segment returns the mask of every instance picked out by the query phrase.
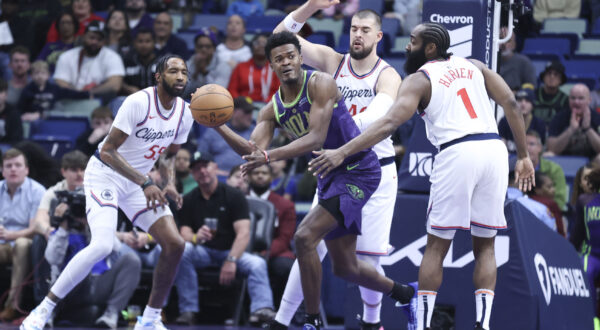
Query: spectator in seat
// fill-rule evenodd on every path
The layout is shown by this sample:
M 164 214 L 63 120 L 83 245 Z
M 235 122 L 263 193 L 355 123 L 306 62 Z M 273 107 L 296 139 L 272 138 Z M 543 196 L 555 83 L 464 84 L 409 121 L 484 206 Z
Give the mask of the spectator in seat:
M 290 13 L 305 3 L 305 0 L 269 0 L 268 2 L 268 6 L 266 6 L 270 9 L 276 9 L 288 14 Z
M 552 18 L 578 18 L 580 14 L 581 8 L 581 0 L 571 0 L 567 1 L 561 0 L 535 0 L 533 8 L 533 16 L 536 22 L 541 24 L 545 19 Z
M 111 11 L 108 16 L 105 26 L 105 30 L 106 40 L 105 47 L 109 48 L 117 53 L 122 57 L 128 55 L 132 45 L 132 34 L 130 30 L 129 23 L 127 15 L 124 11 L 116 9 Z
M 588 88 L 585 84 L 577 84 L 572 87 L 569 96 L 569 110 L 557 113 L 550 123 L 549 128 L 549 135 L 547 143 L 548 149 L 556 155 L 574 155 L 587 157 L 591 159 L 595 157 L 600 151 L 600 137 L 598 130 L 600 127 L 600 114 L 590 110 L 590 92 Z
M 83 45 L 65 52 L 59 57 L 54 75 L 54 79 L 59 86 L 75 90 L 86 90 L 91 92 L 95 95 L 112 95 L 116 93 L 120 90 L 124 74 L 124 67 L 121 57 L 115 52 L 103 46 L 105 36 L 103 28 L 99 22 L 93 22 L 89 24 L 83 37 Z
M 21 141 L 23 138 L 23 129 L 19 111 L 13 106 L 6 103 L 8 85 L 6 81 L 0 79 L 0 143 L 8 143 L 12 144 Z
M 247 177 L 243 175 L 241 169 L 241 165 L 236 165 L 230 170 L 229 175 L 226 182 L 229 186 L 236 188 L 241 191 L 245 194 L 248 194 L 249 187 Z
M 219 61 L 226 62 L 231 67 L 232 71 L 238 63 L 248 61 L 253 56 L 250 47 L 245 43 L 244 36 L 246 32 L 245 22 L 240 15 L 233 15 L 229 17 L 226 28 L 226 36 L 225 41 L 216 47 L 216 55 L 219 59 Z M 225 86 L 229 84 L 229 79 L 228 79 Z
M 244 194 L 236 189 L 218 181 L 217 176 L 217 165 L 210 154 L 205 152 L 195 152 L 190 164 L 192 173 L 199 186 L 184 196 L 183 208 L 178 212 L 181 236 L 186 240 L 186 246 L 175 281 L 179 298 L 179 310 L 181 314 L 177 319 L 177 323 L 191 324 L 195 323 L 195 315 L 198 311 L 198 293 L 196 268 L 204 268 L 210 266 L 220 267 L 219 284 L 230 285 L 234 280 L 238 271 L 248 278 L 248 291 L 250 298 L 250 321 L 263 322 L 270 321 L 274 317 L 272 292 L 269 283 L 266 261 L 261 257 L 245 252 L 250 238 L 250 225 L 248 205 Z M 216 231 L 212 231 L 206 224 L 208 218 L 217 219 Z
M 517 46 L 515 33 L 513 33 L 509 41 L 500 45 L 501 57 L 500 74 L 507 84 L 513 90 L 518 90 L 525 84 L 532 89 L 535 87 L 537 78 L 535 73 L 535 69 L 528 57 L 517 52 L 516 51 Z M 501 38 L 504 38 L 507 34 L 508 30 L 506 27 L 502 27 L 501 32 Z
M 215 156 L 215 161 L 219 166 L 218 174 L 222 176 L 227 176 L 233 167 L 244 162 L 240 155 L 230 147 L 222 137 L 213 129 L 207 131 L 198 141 L 198 151 L 207 152 Z M 251 100 L 246 97 L 238 97 L 234 99 L 234 108 L 232 117 L 226 125 L 239 135 L 248 140 L 255 126 L 253 122 L 252 114 L 254 110 Z
M 42 185 L 28 177 L 28 165 L 27 160 L 22 152 L 16 149 L 9 149 L 2 156 L 2 175 L 5 179 L 0 182 L 0 216 L 2 220 L 0 226 L 0 264 L 12 264 L 11 280 L 9 293 L 4 305 L 4 309 L 0 313 L 0 319 L 4 321 L 11 321 L 20 316 L 18 312 L 21 300 L 22 287 L 23 283 L 30 271 L 30 250 L 32 242 L 31 238 L 34 233 L 34 216 L 45 190 Z
M 421 14 L 422 4 L 422 0 L 393 0 L 393 11 L 385 13 L 383 17 L 390 18 L 394 18 L 399 20 L 401 25 L 403 34 L 408 34 L 421 22 L 422 12 Z
M 583 194 L 588 194 L 593 192 L 589 184 L 588 177 L 589 173 L 594 169 L 600 167 L 596 163 L 590 162 L 578 169 L 574 178 L 570 201 L 571 206 L 575 207 L 577 203 L 578 198 Z
M 129 95 L 147 87 L 155 85 L 154 78 L 154 74 L 156 70 L 156 63 L 154 63 L 156 58 L 155 47 L 155 36 L 152 30 L 145 28 L 139 28 L 134 39 L 133 49 L 123 60 L 125 71 L 121 92 L 125 95 Z
M 526 140 L 528 152 L 536 171 L 543 173 L 550 177 L 554 185 L 555 189 L 554 199 L 561 210 L 566 210 L 567 192 L 566 180 L 565 177 L 564 172 L 558 164 L 542 157 L 543 147 L 539 134 L 533 130 L 528 130 L 526 134 Z
M 138 29 L 142 27 L 152 29 L 153 25 L 153 20 L 151 16 L 146 12 L 146 0 L 125 0 L 125 7 L 127 14 L 130 30 L 133 36 L 136 34 Z
M 47 240 L 51 232 L 58 228 L 52 228 L 50 220 L 51 215 L 50 211 L 55 207 L 60 209 L 66 207 L 66 204 L 60 207 L 56 195 L 56 191 L 68 191 L 72 192 L 79 188 L 83 187 L 84 171 L 89 157 L 79 151 L 75 150 L 64 154 L 61 160 L 61 174 L 63 179 L 45 191 L 38 206 L 35 214 L 34 223 L 36 235 L 34 236 L 31 251 L 33 265 L 41 265 L 33 272 L 34 282 L 34 300 L 39 303 L 47 295 L 49 288 L 48 280 L 50 277 L 50 266 L 45 262 L 44 255 L 47 245 Z
M 18 103 L 17 108 L 21 113 L 21 121 L 26 122 L 34 121 L 43 118 L 44 113 L 53 109 L 56 101 L 60 99 L 86 99 L 92 97 L 89 91 L 79 91 L 63 88 L 49 81 L 50 73 L 48 63 L 38 60 L 31 65 L 32 81 L 26 85 L 22 92 Z
M 276 75 L 271 68 L 267 60 L 265 49 L 267 39 L 267 35 L 263 34 L 256 34 L 251 41 L 252 49 L 252 58 L 248 61 L 240 63 L 236 66 L 231 75 L 228 89 L 234 99 L 239 96 L 247 96 L 256 102 L 269 102 L 279 87 L 279 81 Z
M 12 77 L 8 83 L 8 87 L 6 103 L 11 105 L 16 106 L 19 100 L 22 91 L 29 82 L 30 80 L 29 72 L 30 68 L 30 53 L 28 49 L 22 46 L 17 46 L 10 50 L 10 58 L 9 65 L 12 72 Z
M 194 45 L 195 53 L 186 61 L 190 77 L 186 91 L 183 95 L 188 95 L 206 84 L 217 84 L 224 87 L 228 86 L 232 70 L 231 66 L 225 61 L 215 55 L 215 49 L 217 41 L 215 34 L 209 29 L 205 28 L 198 33 L 194 40 Z
M 533 90 L 527 88 L 519 91 L 514 95 L 518 103 L 519 110 L 523 116 L 526 130 L 533 130 L 537 132 L 541 139 L 542 146 L 545 142 L 546 132 L 546 125 L 544 121 L 534 116 L 532 112 L 534 96 Z M 513 136 L 505 116 L 500 121 L 498 127 L 499 133 L 503 140 L 507 145 L 508 151 L 511 153 L 516 153 L 516 149 Z
M 176 185 L 177 191 L 181 194 L 185 195 L 192 190 L 197 187 L 197 184 L 190 172 L 190 163 L 191 155 L 190 151 L 184 148 L 180 148 L 176 154 L 175 159 L 175 171 Z
M 71 9 L 77 20 L 78 24 L 75 35 L 76 37 L 84 34 L 86 28 L 90 22 L 97 21 L 104 21 L 103 18 L 94 14 L 92 8 L 91 4 L 91 0 L 72 0 L 71 5 Z M 59 34 L 56 23 L 55 21 L 51 26 L 47 34 L 46 42 L 55 42 L 59 40 Z
M 287 161 L 283 160 L 278 160 L 276 161 L 270 162 L 272 173 L 272 177 L 271 190 L 291 201 L 294 201 L 297 193 L 296 190 L 297 189 L 296 185 L 297 181 L 295 176 L 291 173 L 286 172 Z
M 264 14 L 264 8 L 262 3 L 258 0 L 237 0 L 230 3 L 227 9 L 226 16 L 239 15 L 242 19 L 246 20 L 251 19 L 260 19 Z
M 89 157 L 93 155 L 98 149 L 99 144 L 108 134 L 114 119 L 112 112 L 108 107 L 98 107 L 91 112 L 91 128 L 81 134 L 76 141 L 76 148 Z
M 359 0 L 342 0 L 339 4 L 323 9 L 322 12 L 323 16 L 332 17 L 337 20 L 346 17 L 350 17 L 354 15 L 358 11 L 359 7 Z
M 266 200 L 273 204 L 277 212 L 277 219 L 274 225 L 273 240 L 271 244 L 270 251 L 262 251 L 260 255 L 268 256 L 268 261 L 269 275 L 273 291 L 274 299 L 277 308 L 282 298 L 289 274 L 295 260 L 295 256 L 291 249 L 291 242 L 295 231 L 296 223 L 296 215 L 294 203 L 284 198 L 280 195 L 270 190 L 271 183 L 273 178 L 271 166 L 264 165 L 252 170 L 248 175 L 250 190 L 249 195 Z
M 71 12 L 65 12 L 60 14 L 54 23 L 57 27 L 58 39 L 52 42 L 48 42 L 45 44 L 37 58 L 37 60 L 41 60 L 47 62 L 50 67 L 50 71 L 53 72 L 59 56 L 65 51 L 73 48 L 76 40 L 76 33 L 79 26 L 79 23 L 75 15 Z
M 557 113 L 568 109 L 568 96 L 558 88 L 565 83 L 567 79 L 564 66 L 559 61 L 555 61 L 548 64 L 545 69 L 540 75 L 540 79 L 543 84 L 536 90 L 533 114 L 548 124 Z
M 165 11 L 157 15 L 154 21 L 153 27 L 156 38 L 156 48 L 158 57 L 169 53 L 179 55 L 184 59 L 188 59 L 190 55 L 189 49 L 184 40 L 172 34 L 173 22 L 171 15 Z
M 526 193 L 530 198 L 543 204 L 550 210 L 555 220 L 555 230 L 564 237 L 566 237 L 566 230 L 567 224 L 563 220 L 562 213 L 554 199 L 555 193 L 555 188 L 552 179 L 547 175 L 541 172 L 536 172 L 536 186 L 531 190 Z

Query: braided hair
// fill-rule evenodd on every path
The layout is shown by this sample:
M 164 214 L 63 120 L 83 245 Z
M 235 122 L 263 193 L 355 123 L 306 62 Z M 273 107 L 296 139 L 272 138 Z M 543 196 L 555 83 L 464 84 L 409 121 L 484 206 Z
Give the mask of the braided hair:
M 453 54 L 447 52 L 450 46 L 450 37 L 448 32 L 446 28 L 442 25 L 438 23 L 431 23 L 429 22 L 421 24 L 426 28 L 421 32 L 421 36 L 423 40 L 425 45 L 428 43 L 434 43 L 438 51 L 438 56 L 447 59 Z
M 173 54 L 167 54 L 162 56 L 156 60 L 156 73 L 158 73 L 162 75 L 167 68 L 167 61 L 173 58 L 178 58 L 182 60 L 185 64 L 185 61 L 181 56 Z

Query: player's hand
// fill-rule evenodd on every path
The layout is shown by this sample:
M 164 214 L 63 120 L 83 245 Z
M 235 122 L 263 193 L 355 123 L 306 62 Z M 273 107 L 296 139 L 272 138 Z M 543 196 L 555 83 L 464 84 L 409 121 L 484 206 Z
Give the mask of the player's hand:
M 163 210 L 168 203 L 166 198 L 165 198 L 164 194 L 157 186 L 153 184 L 145 188 L 143 191 L 147 201 L 147 208 L 153 210 L 156 214 L 156 208 L 162 204 Z
M 515 175 L 515 181 L 520 190 L 524 192 L 530 191 L 535 185 L 535 172 L 534 167 L 530 158 L 526 157 L 527 158 L 518 159 L 515 165 L 514 171 Z
M 213 236 L 211 232 L 209 227 L 205 225 L 203 225 L 196 233 L 197 241 L 202 243 L 212 240 Z
M 267 164 L 266 150 L 265 151 L 258 147 L 254 141 L 249 141 L 251 147 L 252 153 L 249 155 L 245 155 L 241 157 L 248 162 L 241 166 L 242 175 L 245 176 L 252 170 L 263 165 Z
M 222 285 L 226 285 L 226 286 L 230 285 L 233 280 L 235 279 L 236 269 L 237 267 L 235 262 L 227 261 L 225 261 L 222 266 L 219 279 L 219 283 Z
M 138 241 L 135 234 L 132 232 L 125 232 L 120 235 L 120 237 L 121 241 L 130 247 L 134 249 L 137 249 L 137 243 Z
M 148 234 L 144 233 L 145 232 L 141 232 L 139 233 L 138 233 L 136 241 L 135 249 L 139 249 L 137 250 L 144 248 L 148 245 L 149 241 L 149 239 Z
M 337 149 L 331 150 L 327 150 L 313 151 L 313 154 L 317 155 L 318 157 L 310 161 L 308 170 L 312 172 L 314 176 L 318 176 L 322 178 L 326 176 L 330 172 L 334 169 L 338 167 L 343 162 L 345 158 L 343 154 Z
M 182 195 L 178 192 L 173 184 L 169 184 L 163 189 L 163 193 L 174 201 L 175 201 L 176 205 L 177 205 L 177 209 L 181 209 L 183 203 L 183 199 Z
M 336 5 L 340 3 L 340 0 L 309 0 L 308 2 L 310 6 L 316 9 L 325 9 L 330 7 L 334 5 Z

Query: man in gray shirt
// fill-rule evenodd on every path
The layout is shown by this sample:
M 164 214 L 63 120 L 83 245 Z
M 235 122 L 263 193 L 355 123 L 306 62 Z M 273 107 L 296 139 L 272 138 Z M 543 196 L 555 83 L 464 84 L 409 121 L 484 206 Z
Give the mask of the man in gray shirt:
M 515 91 L 521 89 L 524 84 L 531 84 L 530 88 L 534 90 L 536 83 L 536 77 L 535 68 L 527 56 L 515 52 L 516 46 L 515 34 L 513 34 L 510 40 L 500 46 L 501 53 L 500 66 L 500 74 L 510 88 Z M 503 27 L 500 35 L 505 36 L 507 32 L 507 28 Z

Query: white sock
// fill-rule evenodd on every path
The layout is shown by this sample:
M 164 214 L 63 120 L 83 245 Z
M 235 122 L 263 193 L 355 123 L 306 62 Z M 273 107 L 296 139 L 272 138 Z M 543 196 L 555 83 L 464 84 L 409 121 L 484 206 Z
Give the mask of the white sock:
M 479 289 L 475 291 L 476 309 L 476 322 L 479 322 L 481 326 L 485 329 L 489 329 L 489 324 L 491 313 L 492 306 L 494 295 L 494 291 L 487 289 Z
M 161 310 L 163 309 L 157 308 L 153 308 L 147 305 L 146 304 L 142 317 L 142 324 L 146 324 L 154 322 L 157 319 L 161 317 Z
M 420 330 L 430 327 L 431 320 L 435 303 L 437 292 L 433 291 L 418 290 L 418 304 L 417 315 L 418 325 L 417 329 Z
M 46 309 L 47 311 L 47 315 L 50 315 L 53 311 L 56 306 L 56 302 L 55 302 L 50 299 L 51 298 L 45 297 L 38 307 L 41 309 Z
M 368 323 L 379 323 L 380 321 L 381 302 L 382 302 L 383 293 L 358 286 L 360 291 L 363 304 L 363 310 L 362 321 Z M 366 262 L 373 266 L 380 274 L 385 275 L 384 271 L 380 264 L 380 256 L 361 255 L 357 255 L 358 259 Z
M 303 295 L 298 262 L 297 259 L 294 263 L 289 275 L 279 308 L 276 315 L 275 320 L 280 323 L 286 326 L 290 325 L 292 319 L 303 300 Z M 327 250 L 324 241 L 322 241 L 317 245 L 317 250 L 321 262 L 327 254 Z

